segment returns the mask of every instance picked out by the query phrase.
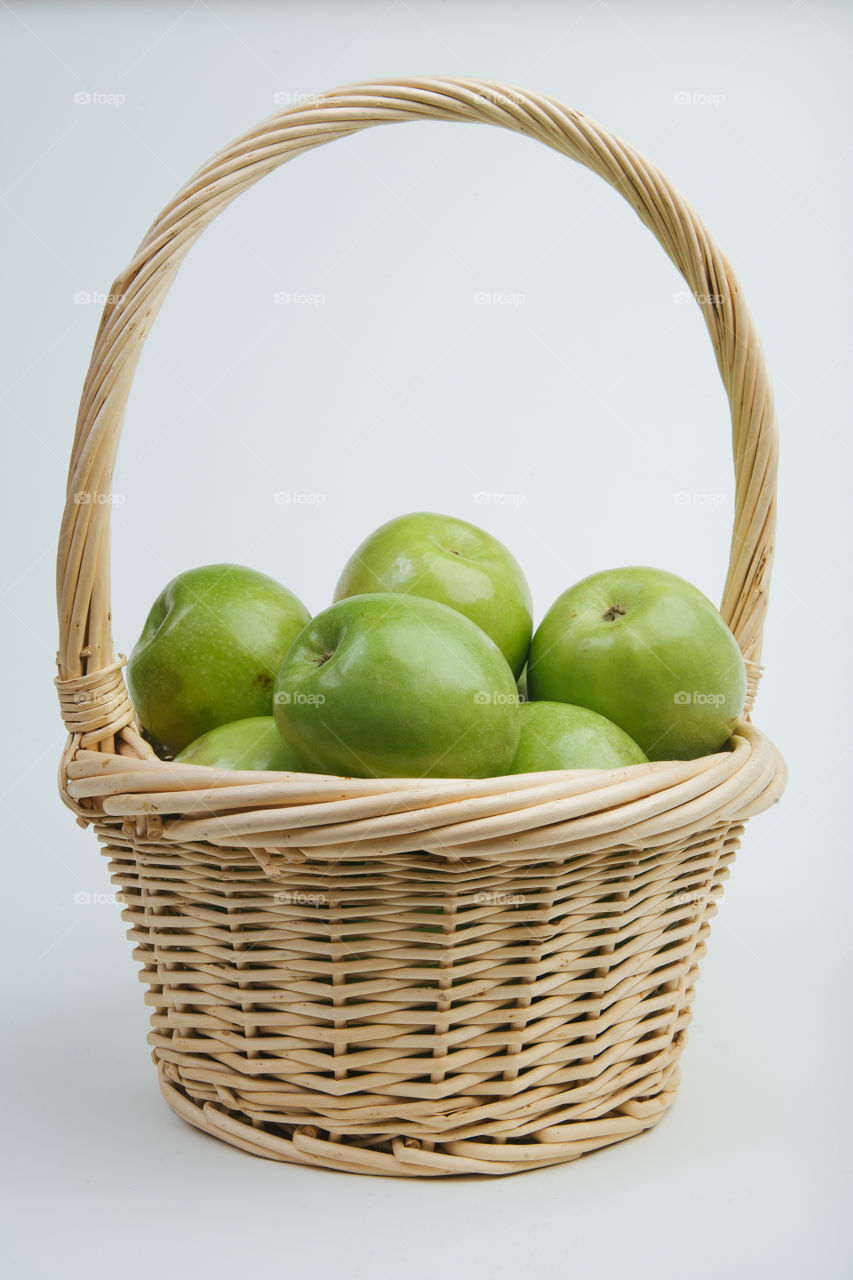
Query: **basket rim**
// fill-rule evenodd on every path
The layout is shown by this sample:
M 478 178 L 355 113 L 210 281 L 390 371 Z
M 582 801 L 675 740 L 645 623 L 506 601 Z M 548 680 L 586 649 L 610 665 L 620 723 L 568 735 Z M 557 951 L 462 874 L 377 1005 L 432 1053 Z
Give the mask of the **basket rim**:
M 290 772 L 233 771 L 163 760 L 155 756 L 111 755 L 72 747 L 64 763 L 64 796 L 82 820 L 117 825 L 163 847 L 211 846 L 252 853 L 272 879 L 307 858 L 343 862 L 418 852 L 434 853 L 448 860 L 538 860 L 626 848 L 650 850 L 724 823 L 739 823 L 776 803 L 787 781 L 784 762 L 774 743 L 749 722 L 741 722 L 726 749 L 691 761 L 658 761 L 607 770 L 566 770 L 475 779 L 362 779 Z

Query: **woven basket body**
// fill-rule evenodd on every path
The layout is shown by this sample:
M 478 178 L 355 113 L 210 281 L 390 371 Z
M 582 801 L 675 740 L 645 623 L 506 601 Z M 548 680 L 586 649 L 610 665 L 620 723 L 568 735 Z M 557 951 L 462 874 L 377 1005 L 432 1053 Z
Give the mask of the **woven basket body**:
M 751 724 L 775 528 L 776 429 L 762 348 L 730 267 L 698 217 L 648 161 L 598 125 L 542 95 L 481 81 L 420 80 L 348 86 L 281 112 L 213 158 L 172 200 L 110 291 L 81 402 L 59 549 L 59 695 L 69 737 L 60 772 L 61 794 L 83 825 L 94 825 L 121 891 L 152 1014 L 151 1045 L 166 1100 L 187 1121 L 246 1151 L 274 1159 L 382 1175 L 504 1174 L 567 1160 L 652 1127 L 674 1099 L 698 966 L 722 885 L 748 818 L 772 805 L 784 788 L 784 765 L 775 747 Z M 217 212 L 257 179 L 300 152 L 375 124 L 426 118 L 496 124 L 528 135 L 591 167 L 623 194 L 678 266 L 703 311 L 731 406 L 737 497 L 729 572 L 721 608 L 747 659 L 750 695 L 730 749 L 695 761 L 478 780 L 367 780 L 219 771 L 159 761 L 141 737 L 109 633 L 109 491 L 122 419 L 141 346 L 185 253 Z

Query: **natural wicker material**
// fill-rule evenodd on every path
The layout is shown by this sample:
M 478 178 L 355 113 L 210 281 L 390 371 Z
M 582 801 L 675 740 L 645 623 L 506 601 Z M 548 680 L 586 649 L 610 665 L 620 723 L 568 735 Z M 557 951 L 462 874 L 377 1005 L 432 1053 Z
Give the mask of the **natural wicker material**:
M 602 127 L 543 95 L 483 81 L 425 79 L 349 86 L 280 112 L 215 156 L 170 203 L 111 289 L 82 396 L 58 556 L 60 702 L 70 736 L 61 767 L 61 792 L 83 825 L 93 823 L 121 888 L 152 1011 L 151 1040 L 165 1098 L 189 1122 L 247 1151 L 275 1159 L 378 1174 L 506 1173 L 561 1162 L 652 1127 L 674 1099 L 699 958 L 746 819 L 770 806 L 785 787 L 779 752 L 748 720 L 757 681 L 775 524 L 776 431 L 771 391 L 760 342 L 730 267 L 698 217 L 652 164 Z M 732 749 L 691 762 L 663 762 L 606 772 L 580 771 L 473 780 L 358 780 L 294 774 L 232 773 L 159 761 L 141 737 L 113 649 L 109 605 L 109 492 L 119 433 L 140 348 L 181 261 L 204 227 L 240 192 L 293 155 L 375 124 L 428 118 L 497 124 L 535 138 L 591 168 L 623 194 L 678 266 L 703 311 L 731 406 L 737 497 L 729 572 L 721 608 L 747 659 L 751 692 Z

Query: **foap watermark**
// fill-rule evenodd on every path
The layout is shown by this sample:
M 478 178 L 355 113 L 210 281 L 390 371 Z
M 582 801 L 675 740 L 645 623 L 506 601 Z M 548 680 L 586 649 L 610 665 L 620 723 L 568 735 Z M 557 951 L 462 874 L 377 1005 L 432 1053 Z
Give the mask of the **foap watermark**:
M 97 906 L 106 905 L 110 906 L 122 903 L 125 899 L 121 892 L 107 892 L 91 890 L 79 890 L 73 894 L 74 906 Z
M 280 705 L 322 705 L 326 702 L 325 695 L 318 693 L 307 693 L 303 691 L 293 691 L 283 690 L 275 693 L 274 698 L 274 703 Z
M 486 506 L 490 505 L 503 506 L 514 506 L 519 507 L 526 502 L 526 494 L 518 493 L 508 493 L 496 491 L 477 491 L 473 496 L 474 505 Z
M 687 506 L 722 506 L 726 500 L 726 495 L 722 493 L 704 493 L 695 491 L 679 491 L 674 494 L 673 500 L 676 505 Z
M 273 103 L 277 106 L 303 106 L 317 104 L 321 99 L 321 95 L 313 94 L 297 89 L 286 90 L 282 89 L 273 92 Z
M 726 103 L 726 94 L 693 90 L 682 90 L 674 92 L 673 99 L 674 105 L 681 106 L 687 105 L 694 106 L 711 106 L 717 109 Z
M 690 906 L 703 907 L 707 901 L 709 896 L 708 891 L 683 891 L 674 896 L 674 903 L 679 906 Z
M 297 490 L 289 491 L 277 491 L 273 496 L 273 500 L 276 505 L 310 506 L 317 507 L 324 505 L 326 501 L 326 494 Z
M 723 306 L 726 295 L 706 293 L 697 291 L 679 290 L 674 293 L 673 298 L 676 305 L 686 305 L 693 302 L 703 305 L 709 305 L 717 310 Z
M 478 88 L 476 91 L 478 97 L 488 102 L 501 107 L 513 107 L 518 105 L 518 98 L 510 95 L 498 89 L 492 88 Z
M 290 905 L 319 907 L 327 904 L 327 898 L 323 893 L 293 890 L 295 891 L 278 891 L 273 894 L 273 902 L 279 905 Z
M 724 693 L 712 693 L 696 690 L 690 691 L 682 690 L 673 694 L 673 700 L 676 705 L 705 705 L 720 706 L 724 704 L 726 699 Z
M 504 292 L 497 290 L 479 290 L 474 293 L 473 298 L 474 305 L 481 306 L 512 307 L 519 307 L 525 304 L 526 299 L 524 293 Z
M 126 295 L 84 290 L 74 292 L 73 298 L 74 305 L 82 306 L 91 305 L 104 306 L 108 304 L 119 305 L 125 301 Z
M 510 893 L 486 891 L 478 891 L 474 896 L 474 903 L 481 904 L 519 906 L 525 902 L 525 895 L 516 893 Z
M 326 303 L 326 295 L 321 292 L 313 292 L 298 290 L 278 290 L 273 295 L 273 304 L 279 306 L 303 306 L 317 309 Z
M 95 506 L 122 505 L 126 502 L 126 495 L 119 493 L 107 493 L 81 490 L 76 492 L 73 497 L 74 504 L 82 506 L 91 505 Z
M 498 690 L 492 691 L 479 691 L 474 694 L 474 703 L 477 705 L 507 705 L 514 704 L 518 701 L 517 694 Z
M 112 699 L 114 695 L 106 693 L 91 692 L 83 690 L 79 690 L 73 693 L 72 700 L 76 706 L 84 706 L 95 707 L 108 704 Z
M 124 93 L 112 93 L 95 90 L 95 91 L 80 90 L 74 93 L 73 98 L 74 106 L 107 106 L 118 108 L 126 104 L 127 99 Z

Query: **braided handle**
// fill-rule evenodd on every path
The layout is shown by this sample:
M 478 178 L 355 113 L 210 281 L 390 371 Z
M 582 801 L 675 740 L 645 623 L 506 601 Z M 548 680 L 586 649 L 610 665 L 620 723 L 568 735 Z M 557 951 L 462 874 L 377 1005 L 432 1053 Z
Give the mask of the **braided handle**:
M 748 709 L 754 699 L 774 544 L 777 455 L 777 437 L 772 392 L 761 343 L 731 267 L 698 216 L 650 162 L 606 129 L 545 95 L 485 80 L 423 78 L 404 82 L 383 81 L 345 86 L 277 113 L 218 153 L 188 181 L 149 230 L 128 268 L 115 280 L 103 313 L 79 407 L 57 560 L 57 590 L 60 631 L 59 680 L 73 682 L 115 666 L 110 620 L 109 573 L 109 500 L 115 457 L 130 388 L 143 343 L 184 257 L 204 229 L 233 199 L 267 173 L 302 152 L 377 124 L 431 119 L 499 125 L 532 137 L 590 168 L 622 194 L 679 269 L 702 310 L 731 407 L 736 499 L 729 568 L 720 610 L 740 644 L 750 675 Z M 126 719 L 126 705 L 115 722 Z

